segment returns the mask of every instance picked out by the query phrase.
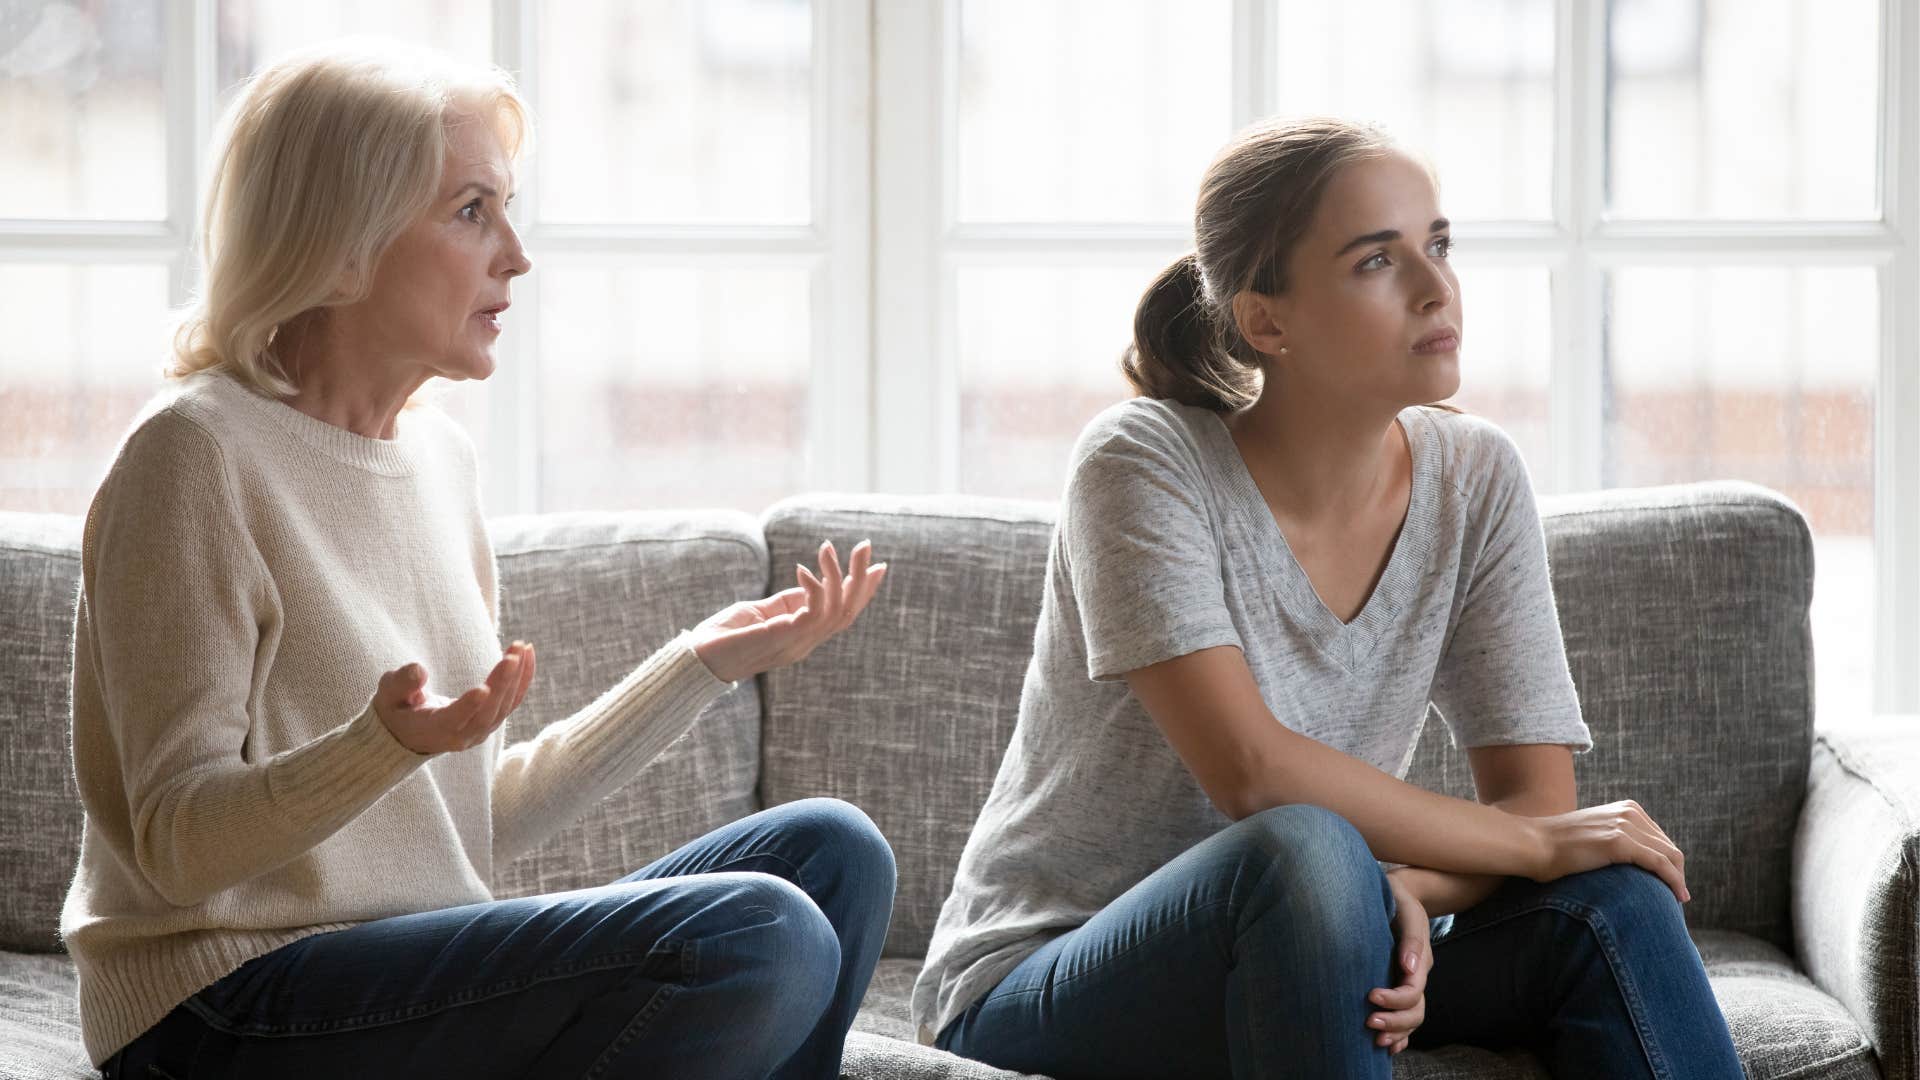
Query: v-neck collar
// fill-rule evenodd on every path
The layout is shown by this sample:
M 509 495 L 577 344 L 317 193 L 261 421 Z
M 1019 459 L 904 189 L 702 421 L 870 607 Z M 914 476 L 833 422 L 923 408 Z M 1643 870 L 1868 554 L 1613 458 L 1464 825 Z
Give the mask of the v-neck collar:
M 1426 410 L 1415 405 L 1397 415 L 1409 443 L 1412 468 L 1408 509 L 1385 568 L 1359 613 L 1349 622 L 1342 622 L 1326 605 L 1291 549 L 1242 458 L 1222 415 L 1214 414 L 1214 433 L 1221 443 L 1228 508 L 1244 517 L 1261 546 L 1277 553 L 1280 566 L 1279 600 L 1286 613 L 1307 631 L 1319 650 L 1350 673 L 1364 664 L 1384 636 L 1417 595 L 1434 532 L 1440 453 Z

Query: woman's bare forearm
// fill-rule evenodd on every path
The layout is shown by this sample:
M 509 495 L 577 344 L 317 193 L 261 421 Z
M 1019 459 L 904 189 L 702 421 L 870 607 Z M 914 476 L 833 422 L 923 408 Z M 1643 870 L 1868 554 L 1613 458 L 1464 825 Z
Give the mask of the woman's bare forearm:
M 1248 770 L 1250 775 L 1266 778 L 1265 791 L 1251 792 L 1246 812 L 1287 803 L 1306 803 L 1332 810 L 1354 824 L 1378 859 L 1459 874 L 1535 876 L 1545 863 L 1544 842 L 1530 819 L 1487 805 L 1437 794 L 1398 779 L 1366 763 L 1298 733 L 1286 732 L 1275 761 L 1268 768 Z
M 1470 909 L 1491 895 L 1510 875 L 1476 874 L 1441 871 L 1424 866 L 1408 865 L 1395 868 L 1391 873 L 1403 882 L 1431 916 L 1460 913 Z M 1527 791 L 1487 804 L 1506 813 L 1523 817 L 1545 816 L 1560 812 L 1560 799 L 1551 791 Z

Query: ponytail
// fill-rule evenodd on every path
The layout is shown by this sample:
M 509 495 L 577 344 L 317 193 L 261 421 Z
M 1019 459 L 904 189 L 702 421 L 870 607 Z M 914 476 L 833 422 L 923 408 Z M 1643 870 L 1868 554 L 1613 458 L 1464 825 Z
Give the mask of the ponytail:
M 1168 399 L 1218 412 L 1234 412 L 1250 404 L 1259 396 L 1260 372 L 1232 356 L 1223 344 L 1210 315 L 1196 254 L 1188 253 L 1164 269 L 1144 293 L 1135 311 L 1133 343 L 1122 353 L 1121 370 L 1138 394 L 1157 399 Z

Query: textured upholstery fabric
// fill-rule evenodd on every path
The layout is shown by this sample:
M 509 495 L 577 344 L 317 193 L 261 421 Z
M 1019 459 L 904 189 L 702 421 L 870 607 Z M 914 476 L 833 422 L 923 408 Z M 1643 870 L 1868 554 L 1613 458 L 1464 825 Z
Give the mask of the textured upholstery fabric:
M 1920 1079 L 1920 822 L 1920 735 L 1911 716 L 1870 722 L 1855 721 L 1822 730 L 1815 747 L 1807 805 L 1793 855 L 1793 908 L 1795 933 L 1802 962 L 1813 977 L 1861 1021 L 1880 1056 L 1883 1074 L 1890 1080 Z
M 1814 986 L 1778 948 L 1734 931 L 1695 931 L 1695 940 L 1751 1080 L 1784 1080 L 1791 1077 L 1874 1077 L 1873 1055 L 1860 1030 L 1840 1003 Z M 1426 1051 L 1410 1051 L 1395 1058 L 1395 1080 L 1544 1080 L 1549 1075 L 1535 1057 L 1523 1049 L 1493 1050 L 1454 1046 Z M 893 958 L 880 963 L 855 1030 L 910 1040 L 909 996 L 917 962 Z M 862 1071 L 869 1066 L 850 1049 L 844 1072 L 861 1077 L 975 1075 L 937 1071 L 946 1066 L 937 1060 L 906 1062 L 911 1067 L 899 1072 Z M 1013 1074 L 990 1071 L 978 1075 L 1004 1078 Z
M 728 512 L 565 515 L 500 520 L 492 526 L 501 578 L 502 640 L 527 639 L 537 648 L 537 674 L 527 699 L 509 721 L 509 742 L 518 741 L 589 702 L 672 637 L 736 600 L 765 596 L 767 564 L 759 529 L 751 516 Z M 690 731 L 624 787 L 600 802 L 583 820 L 496 872 L 496 894 L 514 896 L 605 885 L 704 833 L 755 811 L 761 711 L 757 684 L 744 681 L 708 707 Z
M 823 496 L 789 500 L 769 509 L 764 524 L 776 585 L 788 584 L 797 561 L 812 565 L 819 543 L 830 538 L 842 553 L 866 537 L 889 567 L 888 579 L 858 624 L 801 664 L 767 674 L 761 792 L 768 806 L 823 793 L 851 801 L 870 815 L 894 848 L 899 881 L 886 955 L 922 956 L 960 854 L 1010 736 L 1033 635 L 1053 514 L 1049 504 L 978 499 Z
M 1689 925 L 1736 930 L 1791 948 L 1788 885 L 1794 829 L 1804 795 L 1811 742 L 1811 658 L 1807 616 L 1813 569 L 1810 536 L 1801 515 L 1777 495 L 1749 484 L 1717 483 L 1544 499 L 1542 509 L 1558 608 L 1570 665 L 1595 746 L 1575 760 L 1582 805 L 1632 798 L 1640 803 L 1687 855 Z M 1452 751 L 1441 724 L 1428 724 L 1408 779 L 1432 789 L 1470 799 L 1474 792 L 1465 754 Z
M 0 883 L 0 948 L 39 952 L 58 949 L 58 913 L 78 858 L 82 819 L 78 792 L 73 782 L 70 749 L 71 642 L 80 565 L 81 518 L 0 512 L 0 658 L 0 778 Z
M 0 1076 L 12 1080 L 74 1080 L 97 1077 L 82 1048 L 77 1006 L 77 975 L 71 962 L 63 955 L 31 955 L 0 950 Z

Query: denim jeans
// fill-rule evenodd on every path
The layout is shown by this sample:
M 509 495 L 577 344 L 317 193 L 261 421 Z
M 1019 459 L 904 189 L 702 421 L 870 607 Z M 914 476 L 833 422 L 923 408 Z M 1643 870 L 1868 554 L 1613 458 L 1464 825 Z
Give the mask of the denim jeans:
M 1293 804 L 1252 815 L 1185 852 L 1128 891 L 1084 925 L 1049 941 L 939 1034 L 938 1046 L 1003 1068 L 1069 1080 L 1082 1077 L 1388 1078 L 1392 1059 L 1367 1025 L 1370 990 L 1397 984 L 1392 925 L 1395 903 L 1384 874 L 1357 831 L 1343 817 L 1316 807 Z M 1426 991 L 1426 1020 L 1409 1041 L 1415 1050 L 1455 1043 L 1532 1049 L 1558 1078 L 1738 1078 L 1744 1075 L 1676 899 L 1654 875 L 1632 866 L 1615 866 L 1542 884 L 1514 877 L 1468 912 L 1433 920 L 1435 956 Z
M 517 1077 L 836 1078 L 844 1042 L 881 950 L 891 913 L 895 875 L 892 851 L 864 813 L 840 801 L 815 799 L 779 806 L 723 827 L 609 886 L 386 918 L 306 938 L 256 958 L 181 1005 L 105 1064 L 107 1079 L 231 1077 Z

